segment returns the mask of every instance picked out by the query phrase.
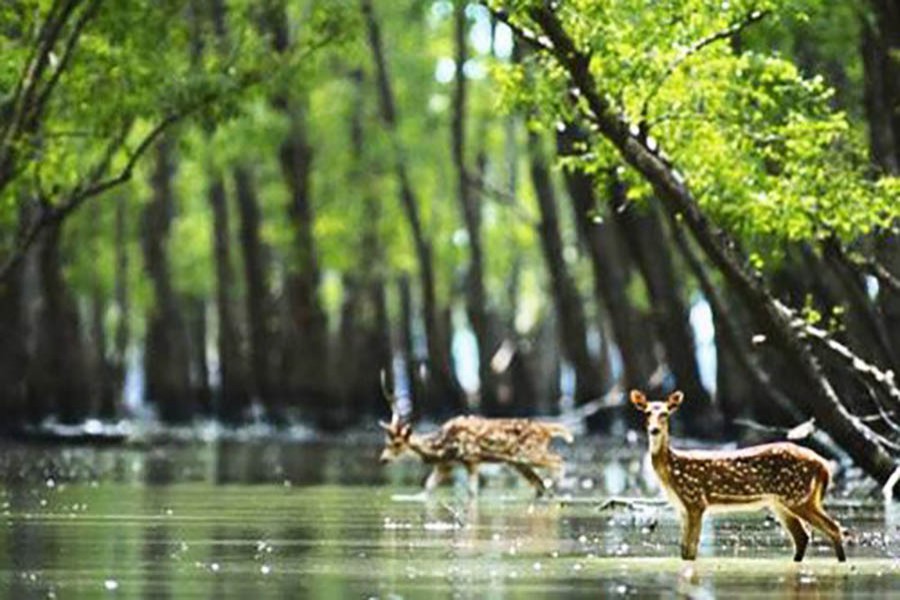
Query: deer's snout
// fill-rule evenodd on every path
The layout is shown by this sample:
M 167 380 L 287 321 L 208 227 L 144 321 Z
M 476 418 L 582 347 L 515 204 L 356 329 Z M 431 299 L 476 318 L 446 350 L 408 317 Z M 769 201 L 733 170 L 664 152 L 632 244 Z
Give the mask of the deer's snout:
M 652 436 L 658 435 L 661 431 L 660 427 L 656 426 L 652 426 L 648 428 L 648 433 Z
M 393 457 L 391 453 L 387 450 L 383 450 L 379 458 L 380 463 L 385 464 L 391 461 Z

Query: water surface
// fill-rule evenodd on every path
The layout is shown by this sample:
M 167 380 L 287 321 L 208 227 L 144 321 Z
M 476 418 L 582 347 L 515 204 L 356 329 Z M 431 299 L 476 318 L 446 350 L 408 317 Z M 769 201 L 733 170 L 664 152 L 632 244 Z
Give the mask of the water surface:
M 790 543 L 776 523 L 762 513 L 723 516 L 706 523 L 698 562 L 691 564 L 678 560 L 678 523 L 672 510 L 660 503 L 618 503 L 604 507 L 606 497 L 653 498 L 656 494 L 645 472 L 640 447 L 579 450 L 555 500 L 535 502 L 529 488 L 508 470 L 493 469 L 485 475 L 483 492 L 477 502 L 468 501 L 462 481 L 426 500 L 418 494 L 425 469 L 413 461 L 384 468 L 377 464 L 375 440 L 362 439 L 330 443 L 244 442 L 185 443 L 151 448 L 72 448 L 5 445 L 0 449 L 0 503 L 3 525 L 0 557 L 0 594 L 12 598 L 267 598 L 271 597 L 396 598 L 591 597 L 661 595 L 815 598 L 854 593 L 876 596 L 900 595 L 900 511 L 835 491 L 828 508 L 854 533 L 847 564 L 837 564 L 829 546 L 816 535 L 804 564 L 792 564 Z

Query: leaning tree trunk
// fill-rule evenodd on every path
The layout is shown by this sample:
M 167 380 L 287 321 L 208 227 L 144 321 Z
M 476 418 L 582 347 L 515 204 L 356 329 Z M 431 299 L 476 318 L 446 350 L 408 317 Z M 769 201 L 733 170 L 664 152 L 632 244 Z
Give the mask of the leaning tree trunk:
M 563 243 L 560 233 L 556 195 L 540 139 L 537 134 L 530 132 L 528 138 L 530 172 L 541 215 L 538 231 L 545 262 L 549 273 L 555 311 L 559 327 L 560 344 L 567 360 L 571 363 L 576 375 L 576 386 L 575 399 L 578 404 L 600 397 L 603 390 L 599 367 L 592 361 L 587 344 L 587 327 L 583 304 L 577 288 L 565 262 Z
M 546 6 L 537 5 L 528 9 L 528 13 L 552 45 L 550 50 L 584 100 L 584 117 L 591 120 L 601 136 L 612 144 L 624 160 L 649 183 L 667 211 L 684 221 L 702 248 L 750 310 L 773 345 L 782 350 L 791 367 L 806 381 L 809 393 L 793 397 L 800 408 L 816 417 L 817 421 L 851 456 L 864 471 L 881 483 L 886 483 L 898 466 L 868 426 L 846 410 L 826 377 L 818 360 L 792 324 L 793 315 L 772 297 L 761 276 L 750 268 L 727 233 L 712 224 L 700 208 L 690 189 L 671 164 L 650 149 L 640 137 L 632 134 L 630 124 L 607 103 L 590 69 L 590 57 L 577 48 L 554 12 Z
M 431 415 L 462 411 L 464 407 L 461 389 L 454 374 L 447 339 L 449 333 L 442 326 L 436 291 L 432 247 L 422 224 L 418 198 L 412 186 L 405 156 L 399 140 L 397 111 L 381 37 L 380 27 L 374 13 L 371 0 L 360 0 L 376 71 L 376 79 L 381 117 L 393 143 L 393 168 L 398 181 L 401 204 L 411 229 L 418 263 L 421 292 L 423 296 L 424 327 L 430 367 L 429 377 L 431 382 L 422 410 Z
M 155 161 L 151 177 L 152 197 L 144 209 L 141 226 L 141 235 L 145 266 L 154 297 L 147 319 L 144 364 L 146 385 L 145 392 L 147 400 L 155 405 L 161 419 L 167 423 L 183 423 L 191 419 L 195 411 L 195 403 L 191 392 L 190 377 L 190 357 L 188 351 L 188 338 L 183 315 L 171 279 L 168 252 L 168 238 L 174 211 L 174 194 L 172 184 L 174 168 L 170 139 L 166 137 L 157 144 Z
M 745 414 L 761 418 L 762 422 L 774 425 L 795 426 L 803 417 L 790 400 L 765 371 L 750 347 L 751 335 L 744 328 L 738 317 L 737 310 L 730 306 L 713 282 L 710 273 L 687 239 L 682 225 L 667 215 L 672 239 L 696 280 L 703 295 L 710 307 L 715 329 L 717 356 L 717 394 L 721 410 L 725 419 L 724 427 L 727 437 L 733 437 L 736 433 L 734 420 Z

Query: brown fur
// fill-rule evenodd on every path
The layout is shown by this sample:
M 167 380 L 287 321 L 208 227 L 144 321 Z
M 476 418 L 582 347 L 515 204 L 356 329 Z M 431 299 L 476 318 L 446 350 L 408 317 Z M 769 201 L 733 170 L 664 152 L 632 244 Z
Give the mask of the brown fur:
M 631 399 L 636 407 L 647 415 L 647 428 L 650 435 L 651 461 L 662 486 L 682 517 L 682 558 L 691 560 L 695 559 L 704 511 L 719 509 L 767 507 L 772 510 L 792 537 L 795 547 L 794 561 L 802 561 L 809 539 L 808 524 L 830 537 L 839 561 L 845 560 L 840 526 L 823 510 L 822 501 L 831 478 L 827 462 L 813 451 L 791 443 L 773 443 L 732 451 L 680 451 L 669 447 L 668 416 L 680 406 L 683 396 L 678 391 L 663 402 L 648 402 L 642 393 L 632 390 Z
M 492 419 L 474 416 L 461 416 L 449 420 L 437 431 L 423 436 L 413 433 L 409 424 L 402 423 L 397 419 L 383 426 L 387 433 L 386 445 L 380 457 L 384 463 L 408 451 L 417 455 L 427 464 L 433 465 L 434 469 L 426 482 L 426 490 L 431 490 L 449 477 L 453 464 L 465 465 L 469 473 L 469 489 L 472 494 L 477 492 L 478 468 L 481 463 L 504 463 L 513 467 L 529 481 L 539 496 L 547 491 L 543 479 L 535 472 L 534 468 L 545 468 L 557 471 L 563 466 L 562 458 L 548 448 L 552 438 L 559 437 L 570 443 L 573 435 L 563 425 L 523 419 Z

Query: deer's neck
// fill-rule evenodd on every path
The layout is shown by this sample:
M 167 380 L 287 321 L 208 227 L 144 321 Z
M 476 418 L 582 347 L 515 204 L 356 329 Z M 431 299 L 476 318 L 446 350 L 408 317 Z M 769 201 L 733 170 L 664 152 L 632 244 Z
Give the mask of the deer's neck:
M 432 435 L 425 435 L 411 434 L 409 444 L 410 449 L 426 462 L 434 461 L 440 458 L 440 451 Z
M 652 442 L 650 447 L 651 461 L 654 469 L 665 487 L 670 487 L 671 483 L 671 471 L 675 453 L 670 447 L 668 436 L 666 435 L 661 438 L 657 447 L 653 447 Z

